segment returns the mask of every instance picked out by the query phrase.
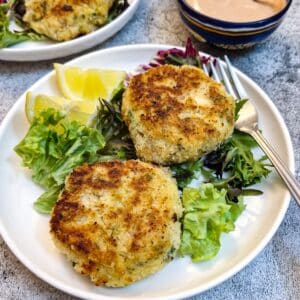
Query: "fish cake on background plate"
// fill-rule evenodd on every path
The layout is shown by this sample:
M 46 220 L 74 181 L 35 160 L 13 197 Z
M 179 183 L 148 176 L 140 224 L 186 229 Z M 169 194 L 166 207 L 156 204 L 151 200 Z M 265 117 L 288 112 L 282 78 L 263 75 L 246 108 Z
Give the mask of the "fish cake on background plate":
M 31 28 L 37 32 L 57 41 L 66 41 L 95 30 L 106 23 L 109 10 L 112 7 L 114 0 L 24 0 L 25 13 L 22 19 Z
M 235 106 L 233 97 L 227 94 L 223 86 L 206 75 L 200 68 L 185 66 L 162 65 L 132 77 L 122 99 L 122 116 L 128 128 L 139 158 L 145 161 L 166 165 L 194 160 L 213 150 L 232 134 L 234 126 L 234 114 Z
M 103 162 L 89 165 L 85 164 L 74 169 L 65 181 L 65 188 L 53 210 L 50 222 L 51 234 L 56 245 L 73 263 L 75 270 L 90 277 L 95 284 L 116 287 L 125 286 L 139 280 L 159 270 L 175 256 L 180 244 L 181 226 L 179 220 L 182 213 L 182 208 L 176 183 L 167 169 L 136 160 Z

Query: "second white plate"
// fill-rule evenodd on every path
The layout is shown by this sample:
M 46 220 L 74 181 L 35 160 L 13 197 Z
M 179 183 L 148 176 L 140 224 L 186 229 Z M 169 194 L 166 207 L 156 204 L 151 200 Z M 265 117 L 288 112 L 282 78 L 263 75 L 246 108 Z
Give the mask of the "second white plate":
M 0 49 L 0 60 L 11 61 L 39 61 L 62 57 L 81 52 L 99 44 L 106 40 L 118 32 L 132 17 L 138 7 L 140 0 L 128 0 L 130 6 L 120 15 L 110 23 L 93 32 L 71 40 L 63 42 L 45 41 L 24 42 L 8 48 Z
M 235 232 L 222 236 L 222 245 L 221 250 L 217 257 L 209 262 L 194 264 L 188 257 L 175 259 L 159 272 L 142 281 L 125 288 L 110 288 L 96 287 L 86 278 L 76 273 L 69 262 L 61 255 L 52 242 L 49 232 L 49 217 L 41 215 L 34 211 L 32 205 L 35 200 L 42 192 L 41 188 L 33 183 L 29 171 L 22 168 L 20 158 L 14 153 L 13 148 L 25 135 L 29 126 L 24 113 L 25 93 L 15 104 L 3 122 L 0 128 L 0 232 L 10 248 L 23 264 L 27 266 L 32 272 L 50 284 L 66 292 L 82 298 L 95 299 L 167 299 L 182 298 L 196 294 L 222 282 L 240 270 L 256 256 L 271 239 L 281 222 L 284 216 L 289 203 L 290 196 L 284 185 L 274 171 L 258 188 L 265 192 L 261 197 L 246 197 L 247 209 L 238 220 Z M 293 151 L 289 134 L 281 116 L 268 96 L 250 79 L 239 71 L 239 77 L 257 108 L 260 116 L 260 127 L 265 135 L 292 171 L 294 167 Z M 105 68 L 132 71 L 140 64 L 148 63 L 158 50 L 170 48 L 170 46 L 156 45 L 134 45 L 107 49 L 89 54 L 72 61 L 68 64 L 86 68 Z M 30 92 L 59 95 L 53 71 L 31 87 Z

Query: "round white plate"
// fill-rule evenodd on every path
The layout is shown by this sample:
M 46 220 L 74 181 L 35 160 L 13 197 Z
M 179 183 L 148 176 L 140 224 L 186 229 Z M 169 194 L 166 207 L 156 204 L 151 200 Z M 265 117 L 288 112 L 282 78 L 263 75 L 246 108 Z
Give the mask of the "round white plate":
M 24 42 L 8 48 L 0 49 L 0 60 L 11 61 L 38 61 L 67 56 L 73 54 L 86 50 L 99 44 L 106 40 L 115 34 L 128 23 L 127 22 L 131 19 L 139 4 L 140 0 L 128 0 L 130 6 L 120 15 L 110 23 L 102 27 L 95 31 L 72 40 L 61 42 L 56 42 L 48 40 L 46 41 L 32 41 Z
M 86 278 L 76 273 L 69 262 L 59 252 L 52 243 L 49 233 L 49 217 L 41 215 L 34 211 L 32 204 L 42 192 L 41 188 L 32 182 L 29 171 L 22 168 L 20 158 L 13 152 L 13 147 L 23 138 L 29 126 L 24 113 L 25 94 L 15 104 L 3 122 L 0 131 L 0 168 L 1 172 L 0 189 L 0 231 L 4 239 L 10 248 L 23 264 L 39 277 L 54 286 L 66 292 L 79 297 L 91 299 L 170 299 L 187 297 L 208 289 L 222 282 L 243 268 L 260 252 L 273 236 L 284 216 L 289 203 L 290 195 L 274 171 L 264 183 L 258 186 L 265 193 L 259 197 L 250 197 L 246 198 L 247 208 L 237 222 L 236 230 L 232 233 L 223 235 L 221 251 L 216 258 L 208 262 L 195 264 L 187 257 L 175 259 L 159 272 L 142 281 L 125 288 L 104 288 L 95 286 Z M 293 150 L 289 134 L 281 116 L 267 95 L 250 79 L 239 71 L 239 77 L 260 113 L 260 127 L 266 137 L 272 144 L 292 171 L 294 168 Z M 133 45 L 113 48 L 91 53 L 68 63 L 81 67 L 120 69 L 133 71 L 138 65 L 148 63 L 158 50 L 170 48 L 170 46 L 154 45 Z M 59 94 L 53 71 L 31 87 L 30 91 L 37 93 Z

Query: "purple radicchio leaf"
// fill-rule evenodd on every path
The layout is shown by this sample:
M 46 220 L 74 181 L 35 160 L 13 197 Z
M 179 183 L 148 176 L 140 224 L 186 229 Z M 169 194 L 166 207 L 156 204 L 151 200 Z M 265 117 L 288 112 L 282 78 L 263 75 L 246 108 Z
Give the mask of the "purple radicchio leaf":
M 141 73 L 150 69 L 166 64 L 171 64 L 180 66 L 181 65 L 190 65 L 202 68 L 203 64 L 207 64 L 211 60 L 211 56 L 206 56 L 200 55 L 198 51 L 194 45 L 193 46 L 192 40 L 188 37 L 186 44 L 185 50 L 180 49 L 176 48 L 172 48 L 165 50 L 159 50 L 153 60 L 148 64 L 144 64 L 140 66 L 137 72 Z

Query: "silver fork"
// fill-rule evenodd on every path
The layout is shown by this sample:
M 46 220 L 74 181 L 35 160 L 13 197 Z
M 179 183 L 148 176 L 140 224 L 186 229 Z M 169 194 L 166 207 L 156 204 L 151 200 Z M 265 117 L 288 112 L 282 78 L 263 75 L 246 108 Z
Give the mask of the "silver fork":
M 270 160 L 280 176 L 286 184 L 292 195 L 300 207 L 300 186 L 293 175 L 288 169 L 279 156 L 272 147 L 266 140 L 260 132 L 258 128 L 258 114 L 254 106 L 251 102 L 236 73 L 228 57 L 224 56 L 227 67 L 227 71 L 222 63 L 221 63 L 219 58 L 216 59 L 216 64 L 209 62 L 209 66 L 214 79 L 219 82 L 223 82 L 228 92 L 236 99 L 249 99 L 240 111 L 239 113 L 239 117 L 235 124 L 235 128 L 241 131 L 249 134 L 254 138 Z M 203 69 L 206 74 L 209 75 L 208 68 L 203 64 Z

